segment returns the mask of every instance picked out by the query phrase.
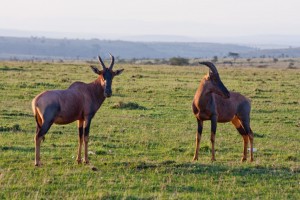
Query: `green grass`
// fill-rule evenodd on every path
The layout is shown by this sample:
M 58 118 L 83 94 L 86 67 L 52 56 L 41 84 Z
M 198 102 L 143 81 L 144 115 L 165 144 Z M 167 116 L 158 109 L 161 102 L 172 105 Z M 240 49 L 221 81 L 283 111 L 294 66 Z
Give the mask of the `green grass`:
M 41 158 L 44 165 L 40 168 L 34 167 L 34 145 L 35 123 L 31 109 L 31 99 L 42 91 L 50 89 L 65 89 L 74 81 L 92 82 L 96 76 L 85 63 L 50 63 L 14 62 L 0 62 L 0 192 L 0 199 L 300 199 L 300 150 L 299 146 L 300 142 L 300 69 L 219 67 L 220 76 L 228 89 L 240 92 L 252 99 L 251 127 L 255 133 L 254 147 L 258 149 L 254 154 L 255 162 L 241 163 L 242 149 L 242 138 L 230 123 L 218 125 L 216 139 L 216 162 L 211 163 L 210 122 L 205 122 L 199 158 L 198 162 L 192 162 L 196 129 L 196 121 L 191 110 L 191 102 L 200 80 L 209 69 L 199 66 L 195 67 L 116 65 L 115 69 L 124 67 L 126 71 L 120 76 L 116 77 L 113 83 L 113 96 L 106 100 L 92 121 L 89 148 L 91 165 L 77 165 L 75 160 L 77 151 L 77 134 L 76 123 L 62 126 L 54 125 L 47 134 L 41 148 Z

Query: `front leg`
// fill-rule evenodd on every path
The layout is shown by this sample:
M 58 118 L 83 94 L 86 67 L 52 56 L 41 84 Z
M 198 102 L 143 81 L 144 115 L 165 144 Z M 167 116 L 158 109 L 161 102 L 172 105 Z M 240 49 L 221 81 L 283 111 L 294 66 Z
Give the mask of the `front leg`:
M 88 153 L 88 147 L 89 135 L 89 131 L 91 122 L 91 118 L 87 119 L 86 118 L 84 125 L 84 162 L 85 164 L 89 164 Z
M 200 145 L 201 138 L 203 126 L 203 121 L 198 119 L 197 117 L 198 128 L 197 126 L 196 140 L 196 144 L 195 153 L 193 159 L 193 161 L 198 160 L 198 156 Z
M 215 156 L 215 145 L 214 147 L 215 141 L 215 137 L 217 126 L 217 116 L 215 115 L 214 114 L 211 118 L 211 136 L 212 152 L 212 157 L 211 159 L 212 161 L 216 161 Z
M 81 164 L 82 162 L 81 155 L 83 140 L 83 123 L 84 121 L 82 120 L 78 120 L 78 152 L 77 157 L 76 161 L 77 159 L 78 164 Z

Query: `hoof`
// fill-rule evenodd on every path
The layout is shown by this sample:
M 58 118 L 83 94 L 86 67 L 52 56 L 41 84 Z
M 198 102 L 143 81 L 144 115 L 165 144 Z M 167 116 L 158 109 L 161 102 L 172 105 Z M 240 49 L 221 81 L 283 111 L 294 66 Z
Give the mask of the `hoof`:
M 251 157 L 250 162 L 253 162 L 255 160 L 252 158 Z
M 217 160 L 214 158 L 211 159 L 212 163 L 213 162 Z
M 38 167 L 42 166 L 42 164 L 39 160 L 39 162 L 35 162 L 35 166 Z
M 242 157 L 241 162 L 243 162 L 247 161 L 247 158 Z
M 89 160 L 85 160 L 84 163 L 84 164 L 88 165 L 90 163 Z
M 191 161 L 197 161 L 198 159 L 198 157 L 194 156 L 193 160 Z
M 82 164 L 82 160 L 80 159 L 81 160 L 76 160 L 78 164 Z

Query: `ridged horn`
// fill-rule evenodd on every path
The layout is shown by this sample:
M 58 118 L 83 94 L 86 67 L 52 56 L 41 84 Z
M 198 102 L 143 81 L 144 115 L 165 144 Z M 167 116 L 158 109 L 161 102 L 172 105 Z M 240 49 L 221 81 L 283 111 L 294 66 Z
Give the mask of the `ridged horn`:
M 199 64 L 206 65 L 213 73 L 218 74 L 218 73 L 217 69 L 213 63 L 209 62 L 205 61 L 207 62 L 199 62 Z
M 114 57 L 113 54 L 112 56 L 110 52 L 109 54 L 111 58 L 111 62 L 109 68 L 111 71 L 114 65 Z
M 98 58 L 98 59 L 100 63 L 103 68 L 104 71 L 106 68 L 106 67 L 103 61 L 99 55 Z

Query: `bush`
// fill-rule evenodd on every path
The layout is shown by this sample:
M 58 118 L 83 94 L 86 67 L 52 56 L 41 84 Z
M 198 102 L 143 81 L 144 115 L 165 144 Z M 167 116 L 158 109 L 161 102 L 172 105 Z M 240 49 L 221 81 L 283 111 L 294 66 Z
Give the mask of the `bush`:
M 177 57 L 173 57 L 169 59 L 169 64 L 172 65 L 182 66 L 185 65 L 189 65 L 189 60 L 185 58 Z
M 138 104 L 134 102 L 131 102 L 125 103 L 121 101 L 117 103 L 110 107 L 113 109 L 120 109 L 135 110 L 146 110 L 147 108 L 143 106 L 141 106 Z

